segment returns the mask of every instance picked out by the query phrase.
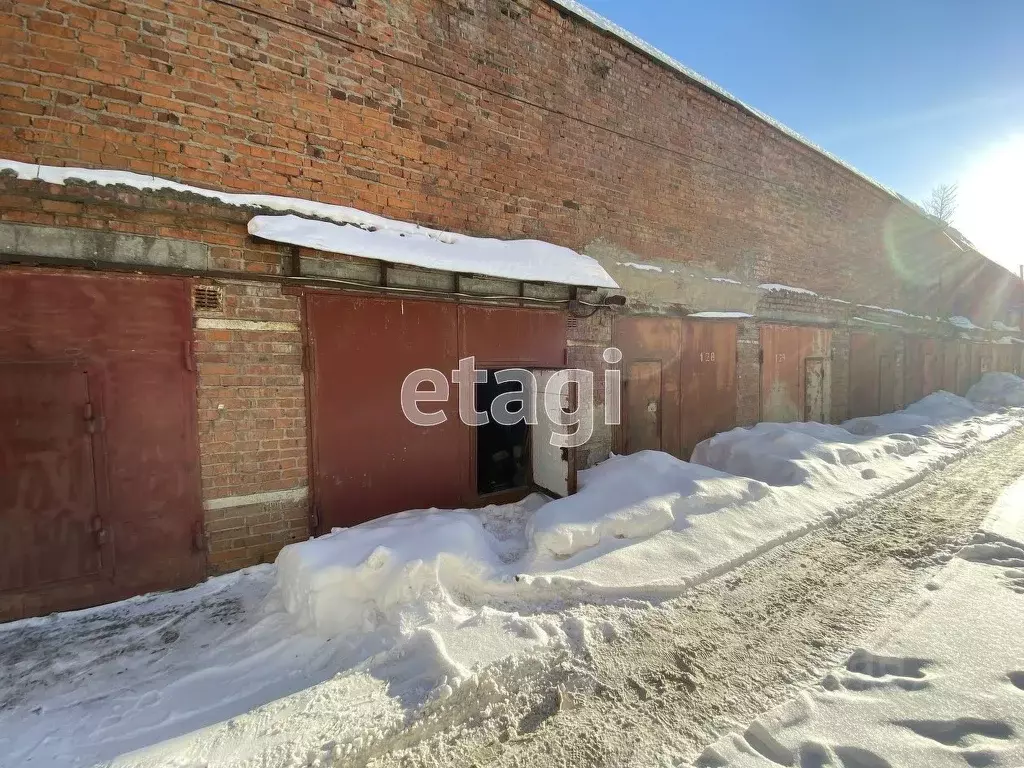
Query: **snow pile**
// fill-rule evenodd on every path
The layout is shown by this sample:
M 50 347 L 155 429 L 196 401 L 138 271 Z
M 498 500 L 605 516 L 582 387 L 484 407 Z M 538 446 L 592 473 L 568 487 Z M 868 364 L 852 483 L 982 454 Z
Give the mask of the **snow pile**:
M 594 468 L 580 473 L 581 491 L 574 496 L 548 504 L 537 512 L 529 524 L 528 531 L 537 557 L 567 558 L 608 539 L 625 540 L 646 538 L 667 529 L 685 525 L 688 518 L 763 497 L 769 491 L 763 484 L 725 474 L 709 468 L 683 462 L 663 452 L 646 451 L 628 456 L 616 456 Z
M 982 541 L 966 547 L 943 574 L 928 584 L 929 591 L 917 609 L 904 614 L 878 634 L 869 647 L 857 650 L 842 666 L 827 675 L 820 686 L 767 713 L 743 731 L 730 734 L 705 751 L 694 764 L 703 767 L 766 768 L 779 765 L 852 766 L 1016 766 L 1024 763 L 1024 660 L 1018 640 L 1024 621 L 1024 539 L 1024 505 L 1021 500 L 1024 478 L 1001 499 L 994 514 L 1004 522 L 1000 541 Z
M 406 639 L 415 628 L 471 622 L 512 622 L 528 636 L 544 634 L 518 618 L 553 602 L 570 600 L 657 599 L 671 596 L 853 509 L 867 500 L 907 485 L 923 472 L 948 463 L 970 445 L 999 436 L 1023 421 L 1022 413 L 993 414 L 963 398 L 940 391 L 898 413 L 853 420 L 842 426 L 809 423 L 767 424 L 726 432 L 696 446 L 692 464 L 655 451 L 614 458 L 580 474 L 581 492 L 523 513 L 523 507 L 493 507 L 483 512 L 466 510 L 407 512 L 285 548 L 279 558 L 279 582 L 285 605 L 301 624 L 327 635 L 351 635 L 381 630 Z M 480 619 L 480 609 L 499 607 L 507 613 Z M 495 526 L 495 518 L 510 518 L 519 524 Z M 516 529 L 513 535 L 495 533 L 501 527 Z
M 362 257 L 434 269 L 511 279 L 559 283 L 589 287 L 618 288 L 617 284 L 596 260 L 561 246 L 534 240 L 500 240 L 474 237 L 429 228 L 373 214 L 349 207 L 275 195 L 222 192 L 128 171 L 38 165 L 0 159 L 0 172 L 11 171 L 20 179 L 64 185 L 74 180 L 106 186 L 125 186 L 144 191 L 169 191 L 195 195 L 238 207 L 264 209 L 299 215 L 257 216 L 249 223 L 249 233 L 270 240 Z
M 815 423 L 760 423 L 749 429 L 738 428 L 698 444 L 691 461 L 719 469 L 730 474 L 757 479 L 771 486 L 792 486 L 803 485 L 809 488 L 826 488 L 840 484 L 847 479 L 844 470 L 861 465 L 876 473 L 875 466 L 897 457 L 907 457 L 921 450 L 928 440 L 904 435 L 887 436 L 871 439 L 853 434 L 842 427 Z
M 664 272 L 663 268 L 655 265 L 632 262 L 617 262 L 617 266 L 622 266 L 641 271 L 648 271 L 660 273 Z
M 311 541 L 285 547 L 277 559 L 278 582 L 285 608 L 297 618 L 301 626 L 315 628 L 321 635 L 373 631 L 398 606 L 414 605 L 428 597 L 443 600 L 448 589 L 477 591 L 501 569 L 501 561 L 479 519 L 465 511 L 436 511 L 403 513 L 349 529 L 342 529 Z
M 967 393 L 967 399 L 976 403 L 999 407 L 1024 407 L 1024 379 L 1009 373 L 986 373 L 979 382 L 973 385 Z
M 705 311 L 690 313 L 687 317 L 702 319 L 738 319 L 751 318 L 752 315 L 745 312 L 728 310 L 730 311 Z
M 978 438 L 974 420 L 986 412 L 966 399 L 944 391 L 935 392 L 897 412 L 880 416 L 856 418 L 844 423 L 843 427 L 854 434 L 872 436 L 894 433 L 927 437 L 947 445 L 956 445 L 959 441 Z

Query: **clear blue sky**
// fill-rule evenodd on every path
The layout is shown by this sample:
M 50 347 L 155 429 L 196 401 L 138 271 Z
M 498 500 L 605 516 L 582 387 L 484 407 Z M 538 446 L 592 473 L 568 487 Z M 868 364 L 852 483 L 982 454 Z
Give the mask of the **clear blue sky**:
M 686 0 L 584 0 L 585 4 L 639 36 L 866 173 L 911 198 L 921 200 L 936 183 L 960 181 L 975 158 L 1015 135 L 1024 138 L 1024 0 L 723 0 L 697 3 Z M 1024 218 L 1024 181 L 1015 188 Z

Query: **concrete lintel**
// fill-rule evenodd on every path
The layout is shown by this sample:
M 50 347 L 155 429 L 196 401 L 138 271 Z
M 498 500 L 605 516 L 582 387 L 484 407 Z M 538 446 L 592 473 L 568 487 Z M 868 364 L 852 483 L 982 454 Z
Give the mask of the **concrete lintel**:
M 198 317 L 195 321 L 195 328 L 201 330 L 227 330 L 250 331 L 279 332 L 299 332 L 301 329 L 298 323 L 261 321 L 240 319 L 227 319 L 203 317 Z
M 245 506 L 293 501 L 304 501 L 308 496 L 308 487 L 304 486 L 298 488 L 276 491 L 259 493 L 242 496 L 227 497 L 204 500 L 203 509 L 209 511 Z
M 191 241 L 76 228 L 7 223 L 0 223 L 0 254 L 6 255 L 69 260 L 96 261 L 143 266 L 155 266 L 202 271 L 209 269 L 209 245 Z

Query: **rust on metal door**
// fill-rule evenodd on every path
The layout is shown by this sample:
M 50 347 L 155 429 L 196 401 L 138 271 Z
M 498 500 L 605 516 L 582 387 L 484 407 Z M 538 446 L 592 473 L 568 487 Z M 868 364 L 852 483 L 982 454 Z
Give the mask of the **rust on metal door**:
M 762 359 L 761 376 L 761 419 L 765 421 L 786 422 L 804 420 L 806 396 L 805 360 L 811 357 L 825 358 L 830 356 L 831 331 L 826 329 L 775 325 L 762 325 L 760 331 Z M 826 370 L 826 388 L 831 388 L 831 382 Z
M 966 394 L 972 384 L 971 380 L 973 364 L 971 345 L 965 342 L 956 342 L 957 346 L 957 355 L 956 394 L 963 396 Z
M 407 375 L 420 368 L 431 368 L 449 374 L 458 367 L 457 305 L 429 300 L 381 298 L 311 292 L 306 295 L 308 329 L 313 361 L 312 392 L 314 467 L 314 502 L 322 530 L 352 525 L 402 510 L 432 507 L 455 507 L 464 503 L 469 485 L 469 429 L 458 419 L 458 388 L 453 384 L 447 402 L 423 403 L 424 412 L 442 412 L 446 421 L 431 427 L 416 426 L 405 417 L 401 404 L 401 388 Z
M 737 328 L 736 323 L 684 321 L 682 325 L 680 362 L 681 366 L 681 457 L 688 460 L 697 443 L 736 426 L 736 360 Z
M 657 445 L 659 449 L 678 457 L 682 455 L 680 428 L 680 358 L 682 322 L 677 318 L 643 317 L 616 318 L 613 328 L 614 345 L 622 351 L 623 389 L 623 422 L 618 431 L 617 448 L 620 453 L 630 453 Z M 659 427 L 656 438 L 653 429 L 654 425 Z
M 993 345 L 993 350 L 994 370 L 1006 373 L 1014 373 L 1016 369 L 1015 360 L 1016 357 L 1014 345 L 1012 344 L 997 344 Z
M 623 422 L 616 445 L 620 452 L 631 453 L 646 449 L 659 449 L 688 461 L 697 442 L 736 426 L 736 324 L 682 320 L 677 318 L 645 317 L 617 318 L 613 331 L 614 344 L 623 352 Z
M 880 384 L 877 337 L 872 333 L 852 332 L 850 338 L 849 387 L 849 417 L 854 418 L 879 415 L 879 392 Z
M 878 414 L 892 413 L 896 408 L 896 370 L 895 355 L 888 353 L 880 356 L 878 360 L 879 398 Z
M 967 343 L 967 357 L 969 361 L 969 372 L 966 385 L 964 389 L 964 395 L 975 384 L 980 380 L 983 374 L 987 372 L 991 367 L 991 362 L 986 345 L 979 343 Z
M 58 582 L 110 574 L 112 561 L 108 539 L 102 535 L 104 524 L 97 501 L 93 440 L 97 416 L 90 398 L 87 370 L 73 363 L 0 364 L 0 466 L 4 478 L 0 488 L 0 519 L 5 538 L 3 556 L 0 560 L 0 591 L 31 589 Z
M 560 368 L 566 364 L 566 315 L 563 311 L 520 308 L 461 305 L 459 309 L 459 357 L 475 356 L 477 368 L 505 366 L 514 366 L 528 368 Z
M 630 454 L 645 450 L 662 450 L 663 388 L 663 363 L 657 361 L 634 361 L 628 365 L 624 382 L 626 395 L 625 412 L 625 453 Z
M 957 374 L 959 355 L 959 346 L 958 342 L 952 341 L 941 342 L 942 360 L 942 371 L 940 388 L 948 392 L 953 393 L 957 393 Z
M 831 397 L 828 385 L 831 380 L 829 373 L 830 364 L 826 358 L 805 358 L 804 415 L 804 421 L 812 421 L 822 423 L 827 423 L 831 407 Z
M 196 418 L 196 377 L 187 354 L 192 338 L 189 282 L 181 279 L 14 268 L 0 274 L 0 460 L 16 480 L 0 491 L 0 537 L 10 569 L 2 569 L 0 620 L 87 606 L 150 590 L 184 587 L 195 583 L 205 576 L 205 555 L 194 546 L 202 523 Z
M 940 360 L 938 342 L 933 339 L 915 336 L 906 336 L 904 344 L 905 351 L 904 366 L 904 399 L 907 403 L 915 402 L 940 389 L 943 372 Z

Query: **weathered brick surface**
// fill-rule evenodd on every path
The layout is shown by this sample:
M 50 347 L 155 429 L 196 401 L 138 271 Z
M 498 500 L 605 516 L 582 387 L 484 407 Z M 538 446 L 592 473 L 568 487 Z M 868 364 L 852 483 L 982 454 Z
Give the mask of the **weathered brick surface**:
M 844 326 L 833 330 L 831 342 L 832 370 L 831 391 L 832 423 L 838 424 L 849 418 L 849 372 L 850 350 L 850 330 Z
M 206 527 L 208 550 L 208 562 L 211 573 L 222 573 L 262 562 L 271 562 L 285 544 L 308 538 L 308 507 L 305 501 L 289 501 L 239 506 L 222 509 L 208 510 L 206 516 Z
M 541 0 L 361 0 L 352 7 L 329 0 L 238 0 L 33 0 L 0 10 L 0 155 L 27 161 L 129 169 L 208 185 L 317 198 L 463 232 L 500 236 L 534 236 L 580 249 L 600 238 L 644 257 L 692 262 L 867 303 L 914 308 L 919 282 L 905 273 L 922 259 L 912 246 L 931 225 L 855 175 L 625 45 Z
M 199 380 L 198 399 L 203 498 L 208 500 L 308 487 L 307 425 L 299 296 L 282 294 L 279 285 L 270 283 L 231 282 L 220 285 L 224 293 L 224 312 L 203 314 L 195 332 Z M 283 545 L 308 535 L 308 502 L 296 502 L 244 505 L 208 511 L 206 517 L 210 569 L 216 573 L 272 559 Z M 224 328 L 202 327 L 202 320 L 240 321 L 240 327 Z
M 289 489 L 305 485 L 308 480 L 305 393 L 302 366 L 302 342 L 298 296 L 283 296 L 276 284 L 229 283 L 225 287 L 225 319 L 283 323 L 293 326 L 290 330 L 266 330 L 259 327 L 236 329 L 197 329 L 195 333 L 199 383 L 199 420 L 203 491 L 206 499 Z
M 737 426 L 750 426 L 760 420 L 760 337 L 758 325 L 752 321 L 738 323 L 737 336 Z

